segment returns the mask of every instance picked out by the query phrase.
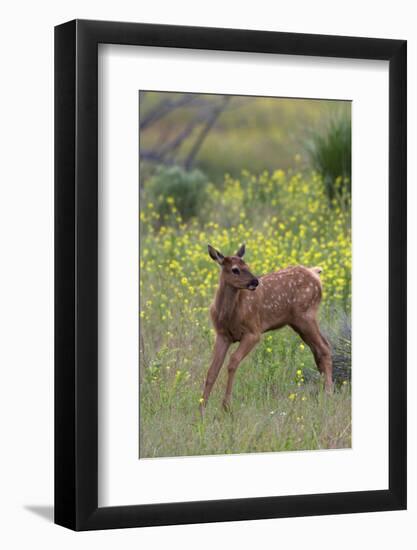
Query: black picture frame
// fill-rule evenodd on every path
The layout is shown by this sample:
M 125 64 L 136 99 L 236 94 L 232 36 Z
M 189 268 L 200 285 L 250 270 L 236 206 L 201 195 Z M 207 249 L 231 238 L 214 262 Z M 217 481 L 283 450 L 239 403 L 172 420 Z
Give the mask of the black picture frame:
M 211 28 L 204 28 L 96 21 L 74 20 L 55 27 L 55 523 L 76 530 L 86 530 L 269 518 L 396 510 L 406 509 L 406 111 L 406 40 L 394 40 Z M 98 507 L 98 283 L 98 43 L 202 49 L 232 51 L 380 60 L 389 61 L 389 489 L 328 494 L 315 494 L 113 507 Z

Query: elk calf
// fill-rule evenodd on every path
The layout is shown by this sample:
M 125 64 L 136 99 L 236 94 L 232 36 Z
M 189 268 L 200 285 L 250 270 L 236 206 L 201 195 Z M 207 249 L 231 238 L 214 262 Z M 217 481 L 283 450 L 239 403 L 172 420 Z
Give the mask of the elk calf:
M 245 245 L 241 246 L 235 256 L 225 256 L 208 244 L 208 251 L 211 258 L 221 266 L 219 285 L 210 312 L 216 335 L 215 346 L 211 365 L 208 371 L 200 407 L 202 414 L 228 350 L 232 343 L 239 342 L 238 346 L 229 358 L 227 385 L 223 405 L 225 409 L 229 408 L 234 377 L 240 363 L 258 343 L 262 333 L 281 328 L 286 325 L 291 326 L 311 349 L 318 369 L 324 376 L 325 390 L 330 393 L 332 386 L 332 362 L 330 345 L 320 331 L 317 319 L 317 314 L 322 294 L 322 288 L 319 276 L 321 269 L 301 266 L 290 267 L 259 277 L 254 276 L 243 259 L 245 252 Z

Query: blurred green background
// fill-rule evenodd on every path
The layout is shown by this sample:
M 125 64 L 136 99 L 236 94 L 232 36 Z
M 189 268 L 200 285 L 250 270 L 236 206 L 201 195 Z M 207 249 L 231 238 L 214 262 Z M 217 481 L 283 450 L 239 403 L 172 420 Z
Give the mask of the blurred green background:
M 350 136 L 351 102 L 345 101 L 228 96 L 150 92 L 140 92 L 140 117 L 141 185 L 152 174 L 158 165 L 170 166 L 175 165 L 201 169 L 210 181 L 221 187 L 225 173 L 237 178 L 245 168 L 252 173 L 259 173 L 265 170 L 272 171 L 279 168 L 285 171 L 290 169 L 305 170 L 311 167 L 326 171 L 333 179 L 339 176 L 350 176 Z

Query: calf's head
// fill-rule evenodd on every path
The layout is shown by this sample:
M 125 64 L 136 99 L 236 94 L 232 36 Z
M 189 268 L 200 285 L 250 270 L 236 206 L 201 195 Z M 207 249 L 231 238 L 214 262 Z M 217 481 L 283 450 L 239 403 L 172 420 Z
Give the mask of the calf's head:
M 256 290 L 259 283 L 258 278 L 253 275 L 250 270 L 248 265 L 244 262 L 243 257 L 245 253 L 245 245 L 243 244 L 234 256 L 225 256 L 210 245 L 208 245 L 208 250 L 209 256 L 221 266 L 222 270 L 222 278 L 225 283 L 237 289 L 246 289 L 252 291 Z

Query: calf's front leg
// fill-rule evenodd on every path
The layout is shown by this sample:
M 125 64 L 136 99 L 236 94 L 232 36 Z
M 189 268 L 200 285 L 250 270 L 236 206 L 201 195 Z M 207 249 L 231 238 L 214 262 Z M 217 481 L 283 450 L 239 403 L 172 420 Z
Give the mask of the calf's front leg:
M 231 344 L 230 340 L 221 335 L 217 335 L 211 364 L 207 374 L 203 394 L 200 405 L 200 412 L 203 417 L 204 413 L 204 410 L 211 392 L 213 386 L 216 380 L 221 367 L 224 361 L 227 352 Z
M 260 335 L 251 333 L 243 335 L 238 347 L 231 356 L 227 367 L 228 371 L 228 377 L 225 395 L 223 401 L 223 407 L 226 411 L 230 409 L 231 395 L 236 371 L 241 362 L 250 352 L 260 340 Z

